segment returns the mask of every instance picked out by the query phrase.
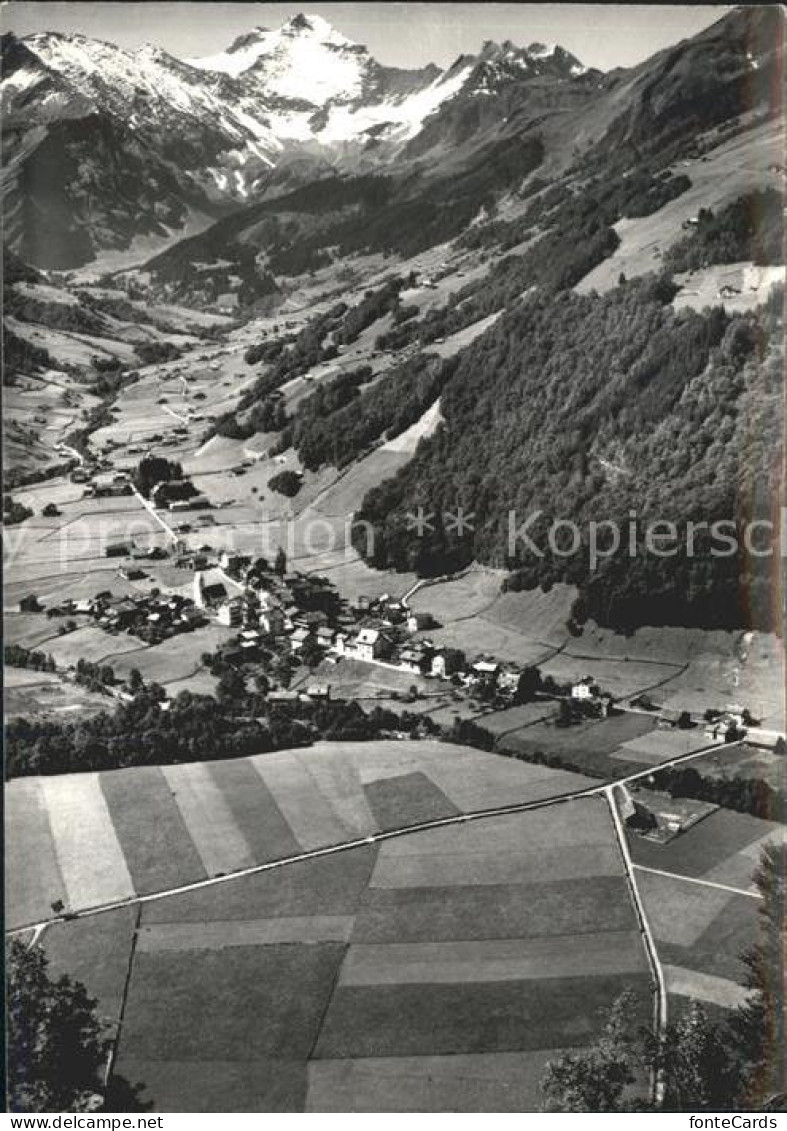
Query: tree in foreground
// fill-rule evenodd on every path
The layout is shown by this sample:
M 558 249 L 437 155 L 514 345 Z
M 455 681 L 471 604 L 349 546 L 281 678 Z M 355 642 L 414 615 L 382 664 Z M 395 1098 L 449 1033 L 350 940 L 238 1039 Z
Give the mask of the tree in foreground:
M 747 1061 L 746 1103 L 753 1109 L 758 1109 L 787 1094 L 787 1061 L 784 1056 L 785 1024 L 785 956 L 787 952 L 785 929 L 787 922 L 787 845 L 769 845 L 763 850 L 754 879 L 762 899 L 759 910 L 759 938 L 757 944 L 741 956 L 746 969 L 746 984 L 751 992 L 745 1004 L 736 1011 L 730 1021 L 733 1033 Z
M 613 1112 L 626 1110 L 625 1097 L 627 1090 L 636 1080 L 636 1053 L 630 1018 L 636 1004 L 635 996 L 630 992 L 625 992 L 613 1003 L 601 1035 L 595 1044 L 579 1052 L 566 1054 L 557 1060 L 548 1062 L 541 1084 L 545 1110 L 555 1112 Z
M 784 1030 L 785 876 L 787 869 L 787 847 L 767 846 L 754 877 L 762 899 L 759 911 L 759 942 L 742 956 L 749 995 L 746 1002 L 721 1019 L 711 1019 L 701 1005 L 695 1002 L 658 1035 L 634 1022 L 636 999 L 629 991 L 614 1001 L 600 1036 L 593 1044 L 548 1063 L 541 1083 L 545 1111 L 586 1112 L 665 1110 L 670 1112 L 779 1110 L 787 1091 L 787 1069 L 783 1058 Z M 648 1079 L 660 1083 L 658 1106 L 644 1087 Z
M 65 975 L 53 981 L 48 971 L 48 960 L 42 949 L 36 946 L 28 947 L 15 938 L 7 947 L 7 1006 L 8 1106 L 11 1111 L 75 1112 L 95 1110 L 102 1105 L 101 1084 L 109 1047 L 103 1024 L 96 1012 L 96 1001 L 90 997 L 82 983 Z

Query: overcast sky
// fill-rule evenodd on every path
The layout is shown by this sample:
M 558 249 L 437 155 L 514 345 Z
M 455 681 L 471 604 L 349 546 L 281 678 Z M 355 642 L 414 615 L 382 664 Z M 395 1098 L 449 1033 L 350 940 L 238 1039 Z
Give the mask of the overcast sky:
M 432 61 L 445 67 L 461 53 L 476 53 L 484 39 L 510 39 L 519 46 L 536 41 L 561 44 L 585 64 L 605 70 L 638 62 L 660 49 L 692 35 L 730 11 L 729 6 L 699 6 L 479 3 L 311 3 L 306 4 L 149 2 L 137 3 L 30 2 L 14 0 L 3 5 L 4 27 L 21 35 L 43 30 L 76 31 L 134 49 L 150 41 L 181 57 L 213 54 L 253 26 L 276 27 L 300 11 L 318 13 L 351 40 L 365 44 L 376 59 L 391 66 L 416 67 Z

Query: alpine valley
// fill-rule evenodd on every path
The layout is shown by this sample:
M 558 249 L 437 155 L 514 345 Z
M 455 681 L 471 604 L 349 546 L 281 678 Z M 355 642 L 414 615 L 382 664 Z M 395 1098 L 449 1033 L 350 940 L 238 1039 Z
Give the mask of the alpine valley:
M 557 45 L 485 42 L 444 68 L 394 69 L 315 14 L 295 14 L 277 29 L 257 27 L 197 59 L 52 31 L 2 39 L 5 748 L 10 1093 L 13 1111 L 782 1111 L 787 1090 L 782 1053 L 785 706 L 783 618 L 784 230 L 783 7 L 746 5 L 634 66 L 601 72 Z M 158 4 L 134 5 L 155 39 Z M 462 18 L 461 4 L 428 6 Z

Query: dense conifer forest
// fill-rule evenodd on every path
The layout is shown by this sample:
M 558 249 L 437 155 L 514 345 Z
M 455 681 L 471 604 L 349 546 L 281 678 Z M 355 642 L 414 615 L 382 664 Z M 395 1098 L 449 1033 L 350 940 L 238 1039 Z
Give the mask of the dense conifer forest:
M 674 290 L 665 280 L 650 277 L 620 286 L 606 295 L 538 294 L 525 298 L 457 358 L 441 392 L 442 427 L 422 443 L 410 464 L 367 495 L 358 517 L 376 526 L 372 565 L 437 575 L 476 560 L 511 569 L 514 589 L 566 579 L 582 588 L 577 613 L 623 629 L 642 622 L 699 624 L 727 627 L 745 623 L 741 600 L 756 611 L 758 576 L 742 551 L 718 556 L 730 543 L 712 540 L 707 527 L 695 531 L 689 553 L 687 523 L 729 522 L 734 526 L 769 513 L 774 451 L 780 448 L 781 359 L 776 350 L 780 329 L 782 294 L 775 291 L 762 317 L 728 314 L 721 308 L 676 313 L 668 303 Z M 569 520 L 585 531 L 589 522 L 611 520 L 626 529 L 635 514 L 637 553 L 630 555 L 628 541 L 591 572 L 586 545 L 571 554 L 551 550 L 544 536 L 554 520 Z M 658 519 L 677 524 L 679 550 L 670 557 L 641 552 L 645 525 Z M 527 534 L 545 553 L 536 557 L 522 539 L 510 550 L 510 514 L 516 515 L 515 530 L 536 510 L 542 513 Z M 419 537 L 407 517 L 420 507 L 436 516 L 432 528 Z M 454 530 L 440 516 L 458 511 L 474 514 L 473 530 Z

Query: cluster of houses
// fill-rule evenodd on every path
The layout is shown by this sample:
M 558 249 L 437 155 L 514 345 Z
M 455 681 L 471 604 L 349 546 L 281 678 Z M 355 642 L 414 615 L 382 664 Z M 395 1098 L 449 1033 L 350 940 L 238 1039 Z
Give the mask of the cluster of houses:
M 115 596 L 108 589 L 91 598 L 79 600 L 67 600 L 48 609 L 48 616 L 79 615 L 90 616 L 101 627 L 110 632 L 126 632 L 148 642 L 165 638 L 184 632 L 189 632 L 207 623 L 204 611 L 196 607 L 190 599 L 177 594 L 162 594 L 157 591 L 136 594 L 127 597 Z
M 344 603 L 328 579 L 294 572 L 276 573 L 260 558 L 254 564 L 249 556 L 224 552 L 212 568 L 200 554 L 200 566 L 194 578 L 194 607 L 209 613 L 220 624 L 238 630 L 231 642 L 219 649 L 218 658 L 231 664 L 257 660 L 263 647 L 280 645 L 289 655 L 308 657 L 309 664 L 322 659 L 336 663 L 345 660 L 357 660 L 424 677 L 447 680 L 473 694 L 483 687 L 496 697 L 514 699 L 523 669 L 512 663 L 503 663 L 483 655 L 470 662 L 461 650 L 439 646 L 420 635 L 436 624 L 429 613 L 412 611 L 403 601 L 386 594 L 376 597 L 359 597 L 352 606 Z M 594 684 L 587 688 L 584 682 L 575 688 L 576 697 L 607 705 L 612 699 L 602 695 Z

